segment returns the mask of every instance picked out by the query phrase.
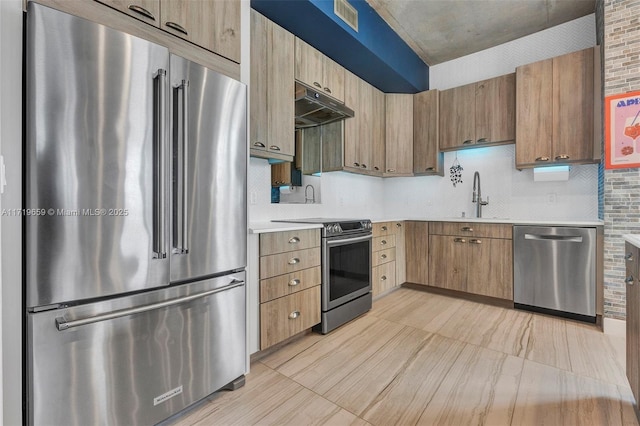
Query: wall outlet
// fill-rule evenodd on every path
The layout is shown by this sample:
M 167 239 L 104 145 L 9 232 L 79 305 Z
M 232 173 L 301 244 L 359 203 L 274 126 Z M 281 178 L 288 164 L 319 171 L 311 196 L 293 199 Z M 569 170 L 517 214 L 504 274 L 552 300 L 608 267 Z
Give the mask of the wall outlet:
M 546 194 L 546 200 L 547 204 L 555 204 L 557 201 L 557 194 L 555 193 L 550 193 Z

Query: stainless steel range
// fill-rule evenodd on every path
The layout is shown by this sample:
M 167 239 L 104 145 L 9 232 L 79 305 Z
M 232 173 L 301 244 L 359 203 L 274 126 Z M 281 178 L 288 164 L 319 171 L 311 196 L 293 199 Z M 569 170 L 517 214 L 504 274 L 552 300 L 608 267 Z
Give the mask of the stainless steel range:
M 310 218 L 302 219 L 278 220 L 283 222 L 322 224 L 322 306 L 321 324 L 315 329 L 325 334 L 368 311 L 372 308 L 371 281 L 372 232 L 371 220 L 366 219 L 338 219 Z

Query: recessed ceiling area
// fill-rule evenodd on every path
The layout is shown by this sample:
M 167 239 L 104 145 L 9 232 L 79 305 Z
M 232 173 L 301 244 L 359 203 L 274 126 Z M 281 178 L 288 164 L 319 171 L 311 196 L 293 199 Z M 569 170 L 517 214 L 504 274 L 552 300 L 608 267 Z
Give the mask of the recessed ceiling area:
M 522 37 L 581 17 L 595 12 L 595 0 L 366 0 L 369 4 L 387 23 L 418 55 L 427 64 L 431 66 L 502 44 Z

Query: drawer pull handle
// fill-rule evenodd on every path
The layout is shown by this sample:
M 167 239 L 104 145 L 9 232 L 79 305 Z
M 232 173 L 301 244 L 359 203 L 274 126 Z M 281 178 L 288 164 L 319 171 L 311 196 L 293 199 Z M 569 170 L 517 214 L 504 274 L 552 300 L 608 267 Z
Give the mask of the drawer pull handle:
M 387 231 L 387 226 L 382 226 L 381 229 L 383 231 Z
M 266 147 L 264 143 L 260 142 L 254 142 L 253 146 L 258 147 L 265 148 Z
M 424 170 L 427 171 L 432 171 L 436 168 L 432 167 L 428 167 Z
M 132 11 L 142 15 L 154 21 L 156 20 L 154 15 L 148 10 L 138 5 L 136 5 L 132 4 L 128 6 L 128 9 Z
M 559 155 L 554 158 L 557 160 L 567 160 L 571 157 L 567 155 Z
M 463 142 L 464 146 L 465 145 L 473 143 L 473 141 L 471 140 L 466 140 L 464 141 Z
M 402 226 L 402 224 L 400 223 L 396 223 L 396 227 L 399 228 L 403 227 Z
M 480 138 L 475 142 L 478 143 L 485 143 L 487 142 L 487 138 Z
M 268 148 L 274 151 L 280 151 L 281 149 L 280 147 L 275 145 L 272 145 Z
M 185 34 L 183 35 L 188 35 L 188 33 L 186 29 L 180 25 L 174 22 L 166 22 L 166 26 L 176 31 Z
M 374 166 L 374 170 L 379 171 L 380 170 L 378 166 Z
M 542 156 L 544 157 L 537 157 L 535 160 L 536 162 L 541 161 L 539 162 L 544 162 L 549 161 L 549 157 L 548 157 Z
M 332 93 L 330 89 L 331 88 L 325 87 L 323 90 L 328 93 Z
M 361 168 L 365 168 L 366 169 L 367 168 L 366 164 L 361 164 Z
M 463 227 L 462 226 L 461 231 L 469 232 L 473 232 L 473 228 L 469 227 Z
M 628 285 L 633 285 L 634 279 L 633 275 L 630 276 L 625 279 L 625 283 L 630 284 Z
M 392 173 L 396 172 L 396 169 L 390 168 L 386 170 L 388 171 L 386 172 Z
M 381 245 L 386 245 L 387 243 L 387 241 L 385 240 L 381 240 Z
M 627 253 L 624 257 L 625 260 L 628 261 L 633 261 L 633 254 L 631 253 Z
M 300 259 L 298 258 L 291 258 L 288 262 L 289 265 L 294 265 L 300 262 Z
M 360 164 L 357 162 L 355 162 L 353 163 L 355 167 L 360 167 Z
M 301 281 L 298 279 L 291 279 L 288 284 L 289 286 L 294 287 L 300 284 Z
M 290 313 L 288 317 L 290 318 L 288 319 L 295 319 L 299 317 L 300 316 L 300 312 L 298 311 L 294 311 Z
M 382 254 L 381 257 L 382 259 L 386 259 L 387 257 L 387 255 L 386 254 Z
M 481 244 L 482 242 L 481 240 L 477 239 L 470 239 L 469 242 L 473 244 Z
M 456 238 L 455 237 L 454 242 L 459 243 L 466 243 L 466 240 L 463 238 Z
M 317 82 L 313 82 L 313 85 L 319 88 L 322 88 L 322 85 L 321 84 Z
M 296 244 L 300 242 L 300 239 L 297 237 L 293 237 L 288 240 L 288 242 L 291 244 Z
M 386 281 L 387 279 L 388 278 L 384 275 L 382 275 L 380 279 L 382 280 L 380 281 Z

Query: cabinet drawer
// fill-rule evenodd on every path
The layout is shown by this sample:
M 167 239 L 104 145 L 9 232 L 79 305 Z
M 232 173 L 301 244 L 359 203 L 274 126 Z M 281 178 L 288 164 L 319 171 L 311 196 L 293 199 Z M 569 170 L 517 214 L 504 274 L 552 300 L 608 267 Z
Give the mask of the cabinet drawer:
M 395 235 L 385 235 L 387 236 L 374 237 L 372 240 L 372 251 L 374 252 L 387 249 L 392 248 L 396 246 L 396 239 Z
M 372 264 L 374 267 L 388 262 L 396 260 L 396 248 L 390 248 L 374 252 L 372 256 Z
M 320 285 L 312 288 L 302 291 L 261 304 L 260 309 L 260 329 L 261 341 L 260 345 L 262 350 L 286 339 L 315 325 L 320 323 Z
M 269 233 L 260 235 L 260 255 L 263 256 L 293 251 L 302 249 L 306 249 L 320 246 L 320 233 L 319 229 L 309 229 L 305 230 L 292 231 Z
M 373 223 L 372 226 L 373 238 L 385 235 L 389 235 L 393 233 L 393 223 L 391 222 L 380 222 L 376 223 Z
M 260 257 L 260 279 L 268 278 L 318 266 L 321 262 L 320 247 L 309 249 Z
M 392 261 L 372 268 L 372 290 L 373 296 L 380 294 L 396 286 L 396 262 Z
M 260 302 L 262 303 L 307 289 L 321 284 L 321 268 L 319 266 L 312 268 L 303 270 L 288 274 L 278 276 L 260 281 Z
M 494 224 L 471 222 L 430 222 L 429 227 L 429 235 L 450 235 L 467 236 L 493 238 L 512 239 L 512 224 Z

